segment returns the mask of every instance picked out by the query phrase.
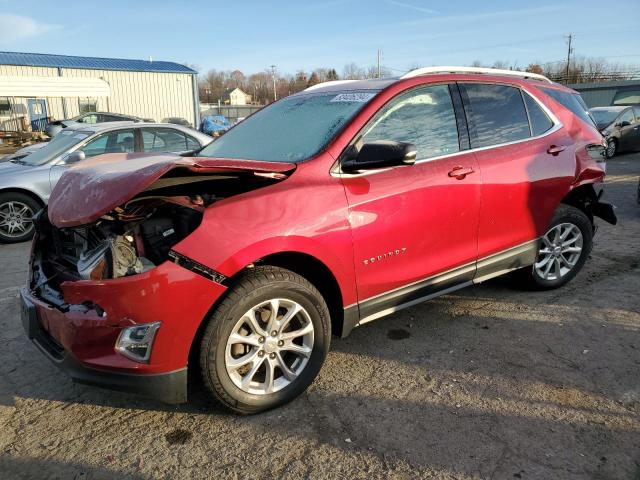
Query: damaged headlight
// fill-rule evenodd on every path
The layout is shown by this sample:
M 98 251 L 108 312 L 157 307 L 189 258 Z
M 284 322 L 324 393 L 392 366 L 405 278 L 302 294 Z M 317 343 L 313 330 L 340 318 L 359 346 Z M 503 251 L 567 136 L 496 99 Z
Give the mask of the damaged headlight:
M 121 332 L 116 343 L 115 350 L 128 358 L 137 362 L 148 363 L 155 336 L 162 322 L 158 321 L 153 323 L 142 324 L 124 328 Z

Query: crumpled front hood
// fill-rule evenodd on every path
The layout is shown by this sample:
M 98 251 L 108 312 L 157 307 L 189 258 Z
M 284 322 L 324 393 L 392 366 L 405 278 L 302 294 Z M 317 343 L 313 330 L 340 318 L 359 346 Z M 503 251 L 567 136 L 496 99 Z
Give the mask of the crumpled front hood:
M 248 172 L 267 173 L 284 173 L 293 171 L 297 166 L 292 163 L 221 159 L 202 157 L 184 157 L 173 154 L 107 154 L 80 162 L 64 173 L 55 187 L 49 200 L 48 213 L 50 222 L 59 228 L 70 227 L 86 224 L 94 221 L 149 187 L 157 180 L 171 170 L 178 168 L 185 168 L 192 172 L 207 173 Z

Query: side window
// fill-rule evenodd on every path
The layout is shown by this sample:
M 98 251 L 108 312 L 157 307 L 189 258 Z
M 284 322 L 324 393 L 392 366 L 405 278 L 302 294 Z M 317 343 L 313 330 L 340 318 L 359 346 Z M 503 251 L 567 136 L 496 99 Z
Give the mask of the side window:
M 182 132 L 166 128 L 159 128 L 155 129 L 142 129 L 143 148 L 145 152 L 181 152 L 189 150 L 187 143 L 187 137 Z
M 635 114 L 636 120 L 639 124 L 640 122 L 640 107 L 633 107 L 634 112 Z
M 91 157 L 107 153 L 130 153 L 134 152 L 134 134 L 133 130 L 120 130 L 118 131 L 110 132 L 102 135 L 93 140 L 88 143 L 81 149 L 87 157 Z
M 106 152 L 109 136 L 108 134 L 104 134 L 89 142 L 85 146 L 80 149 L 85 153 L 86 157 L 91 157 L 102 154 Z
M 179 131 L 170 129 L 158 129 L 158 135 L 161 137 L 165 144 L 165 151 L 170 152 L 180 152 L 188 150 L 186 143 L 186 138 L 185 134 Z
M 531 131 L 533 136 L 541 135 L 553 127 L 553 123 L 552 121 L 540 106 L 529 94 L 523 92 L 523 93 L 531 127 Z
M 624 113 L 620 115 L 616 121 L 616 123 L 628 122 L 629 124 L 633 124 L 634 122 L 634 116 L 631 110 L 629 109 L 624 112 Z
M 156 129 L 151 129 L 145 128 L 141 130 L 142 134 L 143 152 L 159 152 L 164 151 L 164 143 L 161 138 L 156 135 Z
M 195 150 L 201 148 L 201 146 L 199 142 L 192 137 L 191 137 L 187 135 L 186 137 L 187 141 L 187 149 L 190 150 Z
M 448 85 L 437 85 L 418 88 L 402 94 L 392 100 L 375 116 L 367 127 L 363 136 L 364 144 L 380 140 L 386 140 L 412 143 L 416 146 L 418 160 L 454 153 L 459 151 L 458 135 L 455 115 Z
M 525 139 L 531 136 L 527 114 L 519 88 L 501 85 L 473 83 L 460 84 L 465 102 L 465 110 L 470 122 L 471 146 L 475 148 L 489 146 Z
M 566 92 L 548 88 L 541 88 L 544 92 L 580 118 L 591 125 L 596 125 L 588 112 L 588 108 L 579 94 Z
M 114 149 L 116 153 L 122 152 L 125 153 L 133 153 L 135 150 L 135 145 L 134 134 L 133 130 L 123 130 L 117 132 L 115 144 Z

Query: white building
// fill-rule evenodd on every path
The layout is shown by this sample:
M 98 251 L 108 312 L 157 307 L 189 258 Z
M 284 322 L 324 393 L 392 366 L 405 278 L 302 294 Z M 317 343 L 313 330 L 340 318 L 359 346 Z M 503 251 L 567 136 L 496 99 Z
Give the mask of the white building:
M 168 117 L 182 117 L 197 126 L 199 122 L 198 94 L 196 72 L 186 66 L 171 62 L 117 59 L 7 52 L 0 52 L 0 130 L 42 130 L 47 121 L 69 118 L 88 111 L 97 111 L 127 114 L 159 121 Z
M 235 88 L 225 93 L 224 99 L 224 103 L 231 105 L 246 105 L 251 102 L 251 96 L 247 94 L 239 88 Z

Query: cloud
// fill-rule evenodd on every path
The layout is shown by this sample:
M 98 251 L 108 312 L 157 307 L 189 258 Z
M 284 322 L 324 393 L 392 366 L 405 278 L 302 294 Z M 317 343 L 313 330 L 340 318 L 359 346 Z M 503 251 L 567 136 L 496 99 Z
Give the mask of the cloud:
M 11 45 L 23 40 L 43 35 L 51 31 L 59 28 L 59 26 L 46 24 L 40 22 L 32 18 L 20 15 L 6 14 L 0 13 L 0 46 Z
M 494 11 L 471 13 L 467 13 L 432 17 L 425 19 L 418 19 L 404 22 L 401 24 L 395 24 L 404 26 L 415 25 L 441 24 L 456 23 L 470 23 L 479 24 L 490 21 L 505 21 L 509 19 L 521 17 L 528 17 L 536 15 L 546 15 L 555 13 L 570 8 L 565 5 L 550 5 L 544 6 L 519 9 L 513 9 Z
M 405 8 L 410 9 L 424 13 L 431 14 L 435 14 L 436 12 L 434 10 L 415 5 L 410 4 L 402 2 L 395 0 L 386 0 L 384 1 L 388 4 Z

